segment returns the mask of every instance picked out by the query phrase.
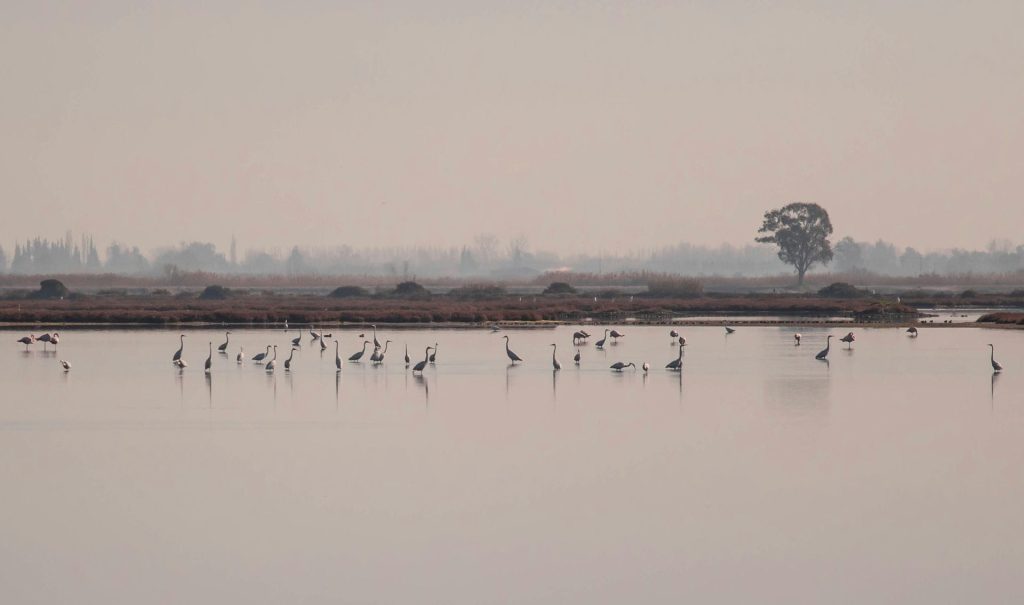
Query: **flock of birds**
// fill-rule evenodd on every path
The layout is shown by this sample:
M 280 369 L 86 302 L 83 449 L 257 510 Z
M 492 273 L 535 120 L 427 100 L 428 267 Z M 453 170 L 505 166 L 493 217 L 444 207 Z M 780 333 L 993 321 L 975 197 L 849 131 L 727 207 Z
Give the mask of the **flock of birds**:
M 375 345 L 368 361 L 376 365 L 382 364 L 392 340 L 385 340 L 383 345 L 378 338 L 376 325 L 371 325 L 373 339 L 365 339 L 365 334 L 359 334 L 359 338 L 363 338 L 362 348 L 349 356 L 348 361 L 359 362 L 364 358 L 368 344 Z M 266 350 L 251 357 L 254 363 L 264 365 L 266 372 L 274 372 L 277 367 L 277 345 L 267 345 Z M 48 345 L 52 345 L 55 351 L 60 340 L 59 333 L 37 335 L 31 334 L 16 340 L 27 347 L 42 342 L 45 350 Z M 667 363 L 664 367 L 671 371 L 682 371 L 683 350 L 687 340 L 675 329 L 668 332 L 674 343 L 678 343 L 678 356 Z M 436 362 L 438 342 L 426 347 L 423 360 L 412 365 L 412 374 L 421 374 L 428 365 Z M 583 329 L 573 332 L 572 342 L 576 350 L 573 358 L 575 365 L 579 366 L 582 358 L 581 346 L 592 336 Z M 172 357 L 172 364 L 181 369 L 189 367 L 183 356 L 186 334 L 180 334 L 179 347 Z M 311 326 L 309 332 L 312 343 L 318 343 L 322 352 L 328 350 L 327 339 L 333 338 L 332 334 L 314 330 Z M 283 365 L 285 371 L 291 371 L 295 351 L 301 347 L 303 337 L 301 330 L 291 342 L 291 350 Z M 609 337 L 616 341 L 626 335 L 614 329 L 605 329 L 603 337 L 594 344 L 597 349 L 604 349 Z M 504 335 L 506 355 L 513 365 L 525 361 L 510 348 L 510 336 Z M 634 362 L 617 361 L 609 366 L 612 371 L 621 372 L 628 368 L 638 369 Z M 826 347 L 815 355 L 815 359 L 827 362 L 833 334 L 826 337 Z M 335 351 L 335 365 L 338 372 L 342 370 L 343 364 L 339 340 L 333 339 Z M 204 363 L 204 372 L 208 374 L 212 372 L 214 354 L 211 340 L 208 355 Z M 557 357 L 557 343 L 552 343 L 551 363 L 554 371 L 561 370 L 562 366 Z M 219 355 L 228 355 L 231 331 L 226 331 L 224 342 L 217 347 Z M 990 348 L 990 362 L 994 372 L 1000 372 L 1004 369 L 994 358 L 994 344 L 987 344 Z M 852 331 L 837 340 L 846 343 L 849 349 L 856 339 Z M 236 364 L 241 364 L 246 360 L 244 348 L 240 347 L 236 357 Z M 404 363 L 408 369 L 412 361 L 406 344 L 404 356 Z M 905 332 L 912 338 L 918 337 L 917 327 L 910 327 Z M 65 372 L 71 369 L 70 363 L 64 359 L 59 359 L 60 364 Z M 796 346 L 801 345 L 803 336 L 797 332 L 793 336 Z M 648 372 L 652 366 L 646 361 L 640 366 L 644 373 Z M 736 329 L 725 325 L 726 335 L 734 333 Z M 501 330 L 496 326 L 491 327 L 493 333 Z

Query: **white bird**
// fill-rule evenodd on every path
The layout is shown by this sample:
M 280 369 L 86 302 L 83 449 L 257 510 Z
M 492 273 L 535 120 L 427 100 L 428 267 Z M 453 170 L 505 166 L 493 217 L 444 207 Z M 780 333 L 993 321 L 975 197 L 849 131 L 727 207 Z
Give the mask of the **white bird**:
M 645 361 L 642 365 L 642 369 L 645 374 L 649 371 L 650 367 L 649 363 Z
M 270 353 L 271 347 L 272 346 L 268 345 L 265 352 L 253 356 L 252 360 L 257 364 L 261 363 L 268 357 Z
M 795 342 L 795 346 L 797 346 L 801 344 L 802 334 L 796 332 L 793 336 Z
M 994 347 L 992 344 L 988 344 L 991 350 L 990 359 L 992 367 L 994 372 L 1002 372 L 1003 368 L 994 358 Z
M 595 343 L 595 346 L 600 349 L 604 349 L 603 348 L 606 342 L 610 330 L 606 329 L 605 330 L 605 336 L 601 339 Z
M 236 357 L 236 361 L 239 365 L 240 364 L 242 363 L 245 357 L 244 352 L 244 347 L 240 347 L 240 350 Z
M 581 354 L 579 349 L 577 349 L 574 359 L 575 365 L 580 365 L 581 358 Z
M 204 364 L 204 372 L 209 375 L 211 371 L 212 361 L 212 340 L 209 344 L 209 355 Z
M 177 361 L 181 358 L 183 351 L 183 340 L 186 335 L 182 334 L 180 336 L 180 346 L 178 350 L 174 354 L 172 358 L 172 363 Z
M 619 372 L 623 371 L 623 369 L 627 367 L 631 367 L 636 368 L 635 364 L 632 362 L 627 363 L 619 362 L 614 362 L 609 368 L 613 370 Z
M 381 345 L 377 338 L 376 331 L 376 325 L 371 325 L 371 326 L 373 330 L 373 342 L 375 346 L 376 347 L 380 349 Z
M 384 347 L 381 351 L 377 352 L 377 356 L 375 360 L 373 360 L 375 364 L 379 365 L 383 363 L 388 347 L 390 340 L 385 340 Z
M 682 365 L 683 345 L 679 344 L 678 357 L 666 364 L 665 368 L 671 370 L 682 370 Z
M 284 367 L 286 371 L 290 371 L 291 364 L 295 351 L 298 350 L 296 347 L 292 347 L 289 357 L 284 361 Z
M 523 361 L 519 356 L 510 349 L 509 344 L 509 336 L 505 334 L 504 338 L 506 341 L 506 354 L 513 364 L 520 361 Z
M 826 348 L 822 350 L 816 354 L 815 358 L 819 360 L 826 360 L 830 350 L 830 340 L 834 335 L 827 335 L 827 341 Z
M 225 342 L 218 347 L 218 351 L 222 354 L 226 354 L 229 343 L 229 335 L 232 333 L 228 330 L 225 334 Z
M 60 363 L 66 373 L 68 371 L 71 369 L 71 364 L 65 360 L 61 358 Z
M 550 345 L 553 347 L 552 354 L 552 361 L 553 369 L 556 371 L 561 369 L 561 365 L 559 361 L 558 361 L 556 357 L 557 345 L 553 343 Z
M 321 335 L 321 334 L 315 331 L 311 328 L 309 332 L 311 336 L 311 341 L 314 341 L 320 339 Z
M 275 344 L 273 347 L 274 352 L 273 353 L 273 358 L 266 364 L 265 368 L 267 372 L 273 372 L 276 367 L 277 351 L 277 347 Z
M 906 330 L 906 333 L 911 337 L 917 337 L 918 335 L 918 330 L 916 327 L 912 326 Z
M 412 372 L 414 373 L 418 372 L 422 373 L 424 369 L 429 362 L 429 354 L 431 350 L 431 347 L 426 347 L 425 357 L 423 361 L 419 362 L 413 367 Z
M 369 358 L 371 362 L 371 363 L 375 363 L 378 359 L 379 358 L 381 349 L 379 347 L 375 347 Z
M 362 358 L 365 353 L 366 348 L 370 341 L 364 339 L 362 350 L 353 354 L 349 357 L 349 361 L 358 362 Z
M 335 358 L 336 371 L 340 372 L 342 368 L 342 358 L 340 357 L 339 346 L 339 340 L 334 340 L 336 347 L 336 360 Z
M 50 342 L 54 347 L 56 351 L 57 347 L 57 346 L 59 342 L 59 334 L 55 332 L 50 336 Z
M 321 352 L 325 351 L 327 348 L 327 346 L 325 342 L 325 337 L 320 337 L 320 342 Z

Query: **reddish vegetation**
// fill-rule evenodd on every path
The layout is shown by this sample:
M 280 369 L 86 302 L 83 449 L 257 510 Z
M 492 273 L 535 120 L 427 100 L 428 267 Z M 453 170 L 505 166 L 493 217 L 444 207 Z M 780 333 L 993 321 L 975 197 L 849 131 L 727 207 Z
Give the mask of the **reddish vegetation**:
M 438 296 L 422 299 L 366 298 L 329 298 L 324 296 L 269 294 L 231 297 L 225 300 L 201 300 L 193 296 L 87 296 L 61 300 L 0 300 L 0 322 L 17 323 L 134 323 L 157 324 L 185 322 L 242 323 L 265 323 L 289 321 L 293 323 L 359 322 L 400 323 L 523 321 L 576 321 L 588 317 L 610 322 L 633 316 L 642 320 L 663 321 L 673 316 L 688 314 L 858 315 L 868 321 L 893 316 L 917 315 L 914 308 L 868 300 L 837 300 L 799 296 L 708 297 L 693 299 L 660 299 L 623 296 L 594 301 L 591 297 L 508 296 L 496 299 L 470 301 Z
M 977 321 L 981 323 L 992 323 L 1004 325 L 1020 325 L 1024 326 L 1024 313 L 1004 312 L 998 312 L 996 313 L 992 313 L 981 316 Z

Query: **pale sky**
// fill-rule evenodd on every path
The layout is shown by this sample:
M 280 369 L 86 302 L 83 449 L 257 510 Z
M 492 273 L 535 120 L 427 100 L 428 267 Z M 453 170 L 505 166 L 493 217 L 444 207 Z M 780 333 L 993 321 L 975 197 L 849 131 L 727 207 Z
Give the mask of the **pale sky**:
M 242 246 L 461 244 L 486 231 L 504 239 L 525 234 L 533 247 L 561 251 L 619 251 L 687 241 L 698 244 L 751 243 L 765 209 L 794 201 L 815 201 L 829 209 L 838 237 L 879 238 L 924 249 L 983 246 L 994 237 L 1024 244 L 1024 2 L 485 2 L 3 2 L 0 12 L 0 244 L 38 235 L 60 238 L 67 229 L 150 248 L 182 241 L 212 241 L 225 250 L 233 232 Z

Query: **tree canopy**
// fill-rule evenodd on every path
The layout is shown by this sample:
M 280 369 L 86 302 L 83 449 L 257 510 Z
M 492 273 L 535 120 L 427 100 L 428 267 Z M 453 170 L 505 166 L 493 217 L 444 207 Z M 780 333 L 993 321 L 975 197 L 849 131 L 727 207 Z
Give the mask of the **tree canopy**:
M 798 283 L 802 285 L 807 270 L 815 263 L 827 264 L 834 256 L 828 237 L 833 233 L 833 228 L 826 210 L 817 204 L 811 203 L 792 203 L 781 208 L 767 211 L 758 233 L 766 234 L 755 238 L 757 242 L 777 244 L 778 248 L 778 256 L 780 260 L 795 267 L 798 275 Z

